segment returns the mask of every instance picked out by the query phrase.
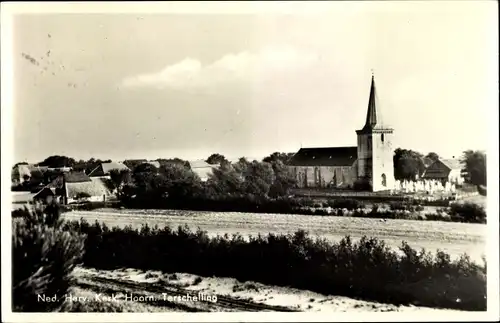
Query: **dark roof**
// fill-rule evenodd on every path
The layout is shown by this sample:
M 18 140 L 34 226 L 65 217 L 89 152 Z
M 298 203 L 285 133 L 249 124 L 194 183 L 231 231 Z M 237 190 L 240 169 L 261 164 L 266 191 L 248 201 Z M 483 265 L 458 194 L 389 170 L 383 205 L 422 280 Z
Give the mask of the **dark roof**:
M 438 159 L 428 167 L 423 175 L 423 178 L 431 179 L 434 178 L 447 178 L 452 170 L 460 169 L 464 168 L 464 164 L 460 160 L 454 159 Z
M 357 159 L 357 147 L 326 147 L 322 148 L 301 148 L 291 159 L 288 165 L 295 166 L 352 166 Z
M 126 159 L 128 160 L 124 160 L 123 163 L 125 164 L 129 162 L 136 163 L 143 163 L 147 162 L 147 159 Z
M 91 181 L 90 177 L 84 173 L 82 172 L 68 172 L 70 173 L 65 173 L 64 176 L 66 183 L 72 183 L 87 182 Z
M 439 159 L 441 162 L 451 170 L 456 169 L 463 169 L 465 166 L 463 162 L 457 159 Z
M 43 188 L 33 196 L 33 199 L 44 199 L 48 196 L 50 195 L 54 196 L 55 194 L 55 193 L 54 189 L 47 187 L 45 187 Z
M 185 161 L 179 160 L 171 160 L 173 159 L 167 160 L 162 159 L 157 161 L 160 163 L 160 166 L 175 165 L 183 166 L 185 165 Z
M 147 160 L 145 159 L 128 159 L 123 161 L 123 164 L 130 168 L 134 168 L 136 166 L 147 162 Z
M 75 183 L 90 182 L 91 180 L 89 176 L 82 172 L 67 172 L 69 173 L 64 173 L 59 176 L 56 177 L 52 182 L 47 185 L 47 187 L 52 188 L 59 188 L 63 186 L 63 176 L 66 183 Z

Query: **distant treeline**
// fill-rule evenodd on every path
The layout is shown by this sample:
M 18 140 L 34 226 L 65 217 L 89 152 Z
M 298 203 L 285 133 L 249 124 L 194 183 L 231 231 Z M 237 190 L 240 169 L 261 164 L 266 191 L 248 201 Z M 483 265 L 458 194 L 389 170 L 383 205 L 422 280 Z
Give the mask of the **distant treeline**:
M 425 170 L 425 168 L 440 158 L 437 153 L 431 152 L 426 155 L 410 149 L 397 148 L 394 152 L 393 158 L 395 179 L 400 180 L 414 180 L 422 175 Z M 481 185 L 486 186 L 486 155 L 483 151 L 465 150 L 459 159 L 464 163 L 464 171 L 466 182 L 476 185 Z M 111 161 L 92 158 L 88 160 L 78 160 L 65 156 L 55 155 L 49 157 L 37 164 L 41 166 L 47 166 L 52 168 L 67 167 L 73 167 L 73 169 L 88 173 L 101 163 Z M 276 152 L 262 159 L 263 162 L 273 163 L 279 161 L 286 164 L 295 153 L 289 153 Z M 218 153 L 214 153 L 205 160 L 210 164 L 219 165 L 230 164 L 226 157 Z M 161 162 L 171 161 L 186 162 L 180 158 L 163 159 L 159 158 L 155 160 Z M 131 160 L 132 164 L 132 169 L 139 165 Z

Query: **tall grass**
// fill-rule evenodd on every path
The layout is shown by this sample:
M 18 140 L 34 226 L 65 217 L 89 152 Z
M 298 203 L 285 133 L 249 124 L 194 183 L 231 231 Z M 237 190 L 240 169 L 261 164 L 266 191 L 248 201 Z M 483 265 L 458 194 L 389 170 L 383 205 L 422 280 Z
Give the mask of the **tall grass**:
M 292 235 L 260 235 L 246 240 L 240 235 L 210 238 L 205 231 L 192 232 L 186 227 L 180 227 L 176 230 L 166 227 L 162 229 L 143 226 L 139 231 L 128 227 L 123 229 L 115 227 L 111 229 L 96 222 L 93 226 L 83 220 L 65 223 L 64 229 L 87 235 L 85 247 L 84 265 L 104 269 L 124 267 L 171 272 L 186 272 L 207 276 L 232 277 L 242 280 L 251 280 L 269 284 L 294 287 L 323 293 L 397 304 L 409 304 L 470 310 L 484 310 L 486 306 L 486 265 L 478 265 L 464 255 L 458 260 L 452 260 L 444 251 L 433 255 L 424 251 L 418 252 L 403 242 L 400 254 L 390 249 L 383 241 L 365 237 L 354 243 L 348 236 L 336 244 L 323 239 L 312 239 L 305 231 L 299 231 Z

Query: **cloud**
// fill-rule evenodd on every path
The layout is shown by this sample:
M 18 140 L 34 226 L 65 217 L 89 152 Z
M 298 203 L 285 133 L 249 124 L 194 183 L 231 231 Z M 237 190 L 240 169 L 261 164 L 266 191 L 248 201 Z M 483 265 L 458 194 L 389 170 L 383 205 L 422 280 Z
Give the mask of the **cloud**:
M 270 77 L 275 77 L 283 74 L 305 69 L 309 67 L 319 60 L 319 56 L 314 53 L 289 47 L 267 47 L 255 53 L 245 51 L 245 52 L 227 54 L 211 64 L 203 65 L 198 59 L 186 58 L 155 73 L 143 74 L 127 78 L 122 81 L 122 86 L 131 88 L 148 87 L 181 89 L 189 89 L 216 86 L 225 83 L 260 81 Z

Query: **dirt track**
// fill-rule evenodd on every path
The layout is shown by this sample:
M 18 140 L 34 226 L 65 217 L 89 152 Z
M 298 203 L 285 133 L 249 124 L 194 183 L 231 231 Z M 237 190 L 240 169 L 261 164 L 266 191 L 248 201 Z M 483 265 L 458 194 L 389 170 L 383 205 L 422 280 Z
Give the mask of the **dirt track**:
M 65 219 L 76 220 L 82 218 L 92 223 L 97 220 L 111 227 L 116 226 L 123 227 L 127 225 L 138 228 L 145 224 L 162 227 L 168 225 L 175 227 L 186 224 L 194 230 L 199 227 L 214 236 L 218 234 L 233 234 L 238 232 L 245 236 L 249 235 L 266 234 L 270 232 L 279 233 L 292 233 L 299 229 L 307 230 L 313 236 L 317 235 L 332 240 L 338 240 L 347 235 L 357 239 L 364 235 L 382 239 L 392 247 L 397 247 L 401 245 L 401 241 L 405 240 L 414 248 L 423 248 L 435 252 L 437 248 L 456 256 L 466 252 L 474 260 L 480 261 L 481 257 L 485 252 L 486 225 L 429 221 L 395 220 L 388 220 L 384 222 L 377 219 L 323 216 L 262 214 L 227 212 L 204 212 L 161 210 L 127 210 L 103 209 L 95 211 L 75 211 L 64 215 Z
M 116 300 L 110 302 L 125 312 L 236 312 L 240 311 L 291 312 L 303 311 L 310 312 L 401 312 L 427 311 L 452 313 L 458 311 L 446 309 L 435 309 L 422 307 L 386 304 L 371 301 L 357 300 L 342 296 L 324 295 L 305 290 L 267 285 L 250 281 L 242 282 L 233 278 L 215 277 L 205 277 L 184 273 L 163 273 L 156 271 L 144 271 L 128 268 L 113 270 L 100 270 L 77 267 L 74 272 L 76 283 L 74 287 L 74 294 L 79 297 L 84 297 L 88 303 L 97 297 L 115 296 Z M 176 299 L 175 296 L 186 296 L 191 295 L 190 299 Z M 132 301 L 131 297 L 144 298 Z M 175 297 L 165 300 L 165 295 Z M 202 298 L 196 301 L 194 295 Z M 88 311 L 90 306 L 85 306 Z

